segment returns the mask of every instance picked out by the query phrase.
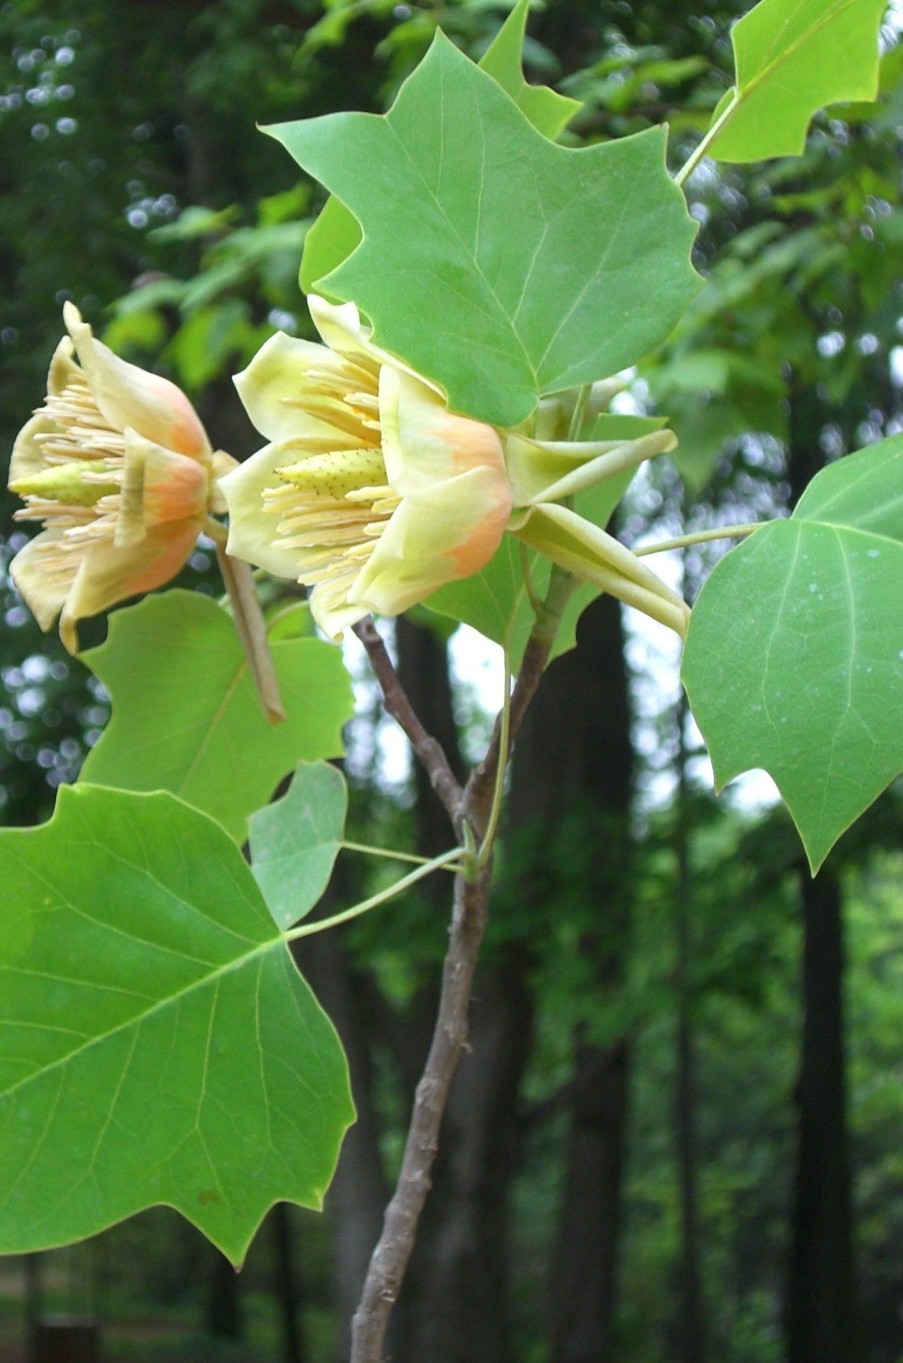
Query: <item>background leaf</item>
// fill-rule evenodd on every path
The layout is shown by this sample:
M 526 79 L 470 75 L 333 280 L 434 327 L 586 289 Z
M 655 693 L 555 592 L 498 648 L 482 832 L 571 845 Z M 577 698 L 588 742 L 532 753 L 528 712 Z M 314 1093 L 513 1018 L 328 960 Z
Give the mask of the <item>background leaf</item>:
M 682 194 L 665 171 L 665 131 L 657 128 L 620 141 L 577 149 L 558 147 L 536 131 L 497 84 L 438 33 L 426 58 L 404 85 L 387 116 L 347 113 L 277 125 L 267 130 L 355 214 L 363 230 L 362 244 L 322 282 L 328 295 L 355 301 L 373 323 L 375 341 L 445 387 L 451 408 L 495 424 L 514 426 L 529 416 L 541 394 L 556 392 L 615 373 L 638 359 L 666 336 L 696 291 L 698 279 L 688 260 L 695 229 Z
M 717 565 L 694 606 L 683 662 L 683 676 L 693 712 L 710 750 L 718 788 L 746 769 L 762 767 L 773 776 L 800 831 L 814 871 L 840 835 L 903 769 L 903 624 L 900 607 L 903 590 L 903 437 L 894 437 L 827 467 L 810 484 L 790 519 L 765 525 Z
M 0 831 L 0 873 L 6 898 L 0 937 L 0 985 L 3 999 L 0 1080 L 0 1253 L 17 1253 L 81 1239 L 154 1203 L 175 1206 L 238 1265 L 265 1212 L 278 1199 L 318 1208 L 332 1174 L 343 1132 L 353 1117 L 345 1060 L 335 1032 L 294 965 L 240 853 L 219 825 L 165 792 L 147 796 L 79 785 L 61 788 L 53 820 L 37 829 Z
M 346 782 L 338 769 L 325 763 L 299 765 L 288 791 L 283 797 L 252 815 L 249 825 L 252 871 L 276 923 L 285 929 L 307 914 L 325 892 L 342 842 L 348 803 Z
M 743 162 L 801 153 L 813 113 L 837 101 L 874 100 L 878 89 L 878 30 L 886 8 L 886 0 L 762 0 L 732 28 L 737 83 L 717 108 L 713 123 L 732 110 L 723 128 L 708 147 L 709 154 L 722 161 Z
M 354 711 L 351 688 L 340 649 L 313 638 L 274 643 L 272 651 L 288 720 L 271 726 L 263 714 L 231 617 L 205 595 L 178 590 L 151 597 L 111 617 L 108 641 L 81 656 L 111 693 L 112 720 L 83 767 L 83 780 L 130 790 L 169 790 L 220 821 L 237 842 L 245 840 L 247 815 L 267 803 L 280 779 L 300 761 L 336 756 L 342 753 L 341 728 Z

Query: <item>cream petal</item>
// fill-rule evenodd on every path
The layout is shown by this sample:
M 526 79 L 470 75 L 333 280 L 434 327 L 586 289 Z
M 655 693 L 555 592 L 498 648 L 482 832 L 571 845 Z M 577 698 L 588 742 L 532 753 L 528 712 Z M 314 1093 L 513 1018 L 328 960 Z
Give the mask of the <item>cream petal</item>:
M 268 445 L 221 480 L 218 486 L 227 505 L 230 519 L 227 552 L 232 556 L 254 564 L 279 577 L 298 579 L 297 552 L 281 548 L 278 543 L 278 517 L 264 508 L 263 491 L 279 484 L 275 471 L 286 463 L 285 451 L 279 445 Z
M 312 370 L 331 373 L 340 378 L 346 373 L 341 357 L 319 344 L 277 332 L 264 343 L 245 370 L 234 377 L 235 386 L 253 424 L 264 437 L 276 443 L 306 438 L 323 439 L 324 448 L 336 448 L 336 432 L 333 426 L 305 411 L 299 402 L 305 375 Z
M 78 557 L 66 554 L 57 548 L 62 538 L 62 530 L 45 530 L 30 541 L 10 562 L 9 573 L 17 589 L 37 621 L 42 630 L 49 630 L 62 609 L 78 567 Z M 48 554 L 53 556 L 55 571 L 48 571 Z M 65 571 L 71 563 L 71 571 Z
M 348 593 L 348 601 L 384 615 L 398 615 L 446 583 L 479 571 L 496 551 L 507 525 L 511 502 L 505 496 L 499 497 L 498 482 L 492 469 L 474 468 L 453 478 L 411 494 L 396 509 Z
M 79 556 L 78 568 L 64 604 L 60 621 L 60 634 L 66 648 L 72 653 L 77 652 L 76 622 L 80 619 L 90 617 L 134 596 L 145 593 L 168 582 L 179 572 L 191 553 L 202 525 L 194 521 L 151 527 L 140 543 L 120 547 L 108 541 L 98 540 Z
M 81 380 L 81 372 L 73 357 L 75 352 L 71 338 L 67 334 L 58 344 L 51 361 L 48 373 L 47 386 L 48 394 L 55 396 L 60 394 L 75 380 Z
M 490 471 L 498 486 L 498 496 L 507 496 L 510 507 L 511 497 L 501 441 L 495 429 L 483 423 L 449 413 L 443 400 L 419 379 L 389 366 L 384 366 L 380 373 L 379 398 L 383 451 L 389 485 L 400 495 L 405 497 L 474 468 Z
M 40 472 L 47 466 L 46 456 L 40 436 L 57 434 L 59 429 L 55 422 L 41 409 L 29 420 L 16 437 L 10 460 L 8 483 L 11 484 Z
M 74 343 L 83 372 L 99 410 L 112 429 L 122 431 L 129 427 L 162 446 L 193 458 L 204 459 L 209 458 L 210 448 L 204 428 L 185 394 L 173 383 L 122 360 L 93 336 L 91 327 L 82 321 L 77 308 L 68 301 L 64 306 L 64 320 Z
M 345 632 L 371 611 L 371 606 L 360 604 L 351 604 L 340 598 L 335 600 L 318 586 L 313 589 L 309 598 L 309 604 L 312 617 L 321 630 L 333 641 L 338 641 Z
M 409 375 L 444 399 L 442 389 L 436 384 L 420 375 L 404 362 L 371 341 L 371 328 L 362 324 L 356 304 L 350 303 L 335 305 L 312 293 L 307 300 L 310 314 L 325 344 L 340 355 L 344 355 L 358 363 L 363 363 L 375 371 L 378 366 L 388 365 Z

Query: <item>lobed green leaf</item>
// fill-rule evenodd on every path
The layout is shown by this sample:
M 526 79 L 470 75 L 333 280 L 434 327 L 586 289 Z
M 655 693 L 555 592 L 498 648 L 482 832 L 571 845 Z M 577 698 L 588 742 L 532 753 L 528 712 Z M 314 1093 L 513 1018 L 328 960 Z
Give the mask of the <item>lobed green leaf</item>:
M 879 64 L 878 30 L 886 8 L 886 0 L 762 0 L 732 28 L 737 83 L 716 110 L 712 128 L 723 122 L 707 149 L 710 155 L 722 161 L 745 162 L 801 153 L 809 123 L 815 111 L 839 101 L 874 100 L 878 90 Z
M 346 1062 L 336 1034 L 300 975 L 235 844 L 217 823 L 168 794 L 135 794 L 82 785 L 61 788 L 55 817 L 41 828 L 0 830 L 0 873 L 6 899 L 0 941 L 0 1254 L 20 1253 L 79 1240 L 158 1202 L 176 1207 L 238 1266 L 266 1210 L 279 1199 L 319 1208 L 332 1175 L 342 1136 L 353 1116 Z
M 665 131 L 658 128 L 617 142 L 576 149 L 557 146 L 537 131 L 500 86 L 439 35 L 386 116 L 344 113 L 279 125 L 268 130 L 356 216 L 362 232 L 361 244 L 322 280 L 309 281 L 331 297 L 354 301 L 369 318 L 379 344 L 443 386 L 452 409 L 501 426 L 514 426 L 530 416 L 541 394 L 558 392 L 614 373 L 633 363 L 666 337 L 698 287 L 688 254 L 697 228 L 665 167 Z
M 342 754 L 341 728 L 354 711 L 351 687 L 340 649 L 316 639 L 296 639 L 271 645 L 287 720 L 272 726 L 265 718 L 230 615 L 202 594 L 178 590 L 145 598 L 140 604 L 112 615 L 107 642 L 81 656 L 111 694 L 112 720 L 83 767 L 83 780 L 135 791 L 168 790 L 219 820 L 237 842 L 245 841 L 249 814 L 267 803 L 280 779 L 301 760 L 313 761 Z
M 321 897 L 327 886 L 342 842 L 347 812 L 347 787 L 342 773 L 336 767 L 321 763 L 299 765 L 286 795 L 253 814 L 249 822 L 249 838 L 253 873 L 276 923 L 285 929 L 305 916 Z

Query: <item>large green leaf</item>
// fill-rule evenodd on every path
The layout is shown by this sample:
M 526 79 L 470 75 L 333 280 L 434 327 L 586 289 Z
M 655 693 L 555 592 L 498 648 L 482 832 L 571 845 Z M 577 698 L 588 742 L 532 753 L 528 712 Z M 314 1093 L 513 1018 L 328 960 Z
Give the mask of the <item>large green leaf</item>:
M 318 1208 L 333 1171 L 342 1134 L 353 1117 L 345 1060 L 337 1037 L 296 968 L 239 850 L 219 825 L 168 794 L 141 795 L 87 786 L 63 787 L 51 823 L 35 829 L 0 831 L 0 880 L 5 888 L 0 944 L 0 1253 L 18 1253 L 78 1240 L 158 1202 L 174 1206 L 239 1265 L 261 1219 L 276 1199 Z
M 529 0 L 518 0 L 479 63 L 514 101 L 537 130 L 553 139 L 581 107 L 580 102 L 561 95 L 547 87 L 530 85 L 524 80 L 521 62 L 525 28 L 530 6 Z M 300 277 L 301 287 L 308 293 L 315 291 L 319 281 L 342 263 L 360 243 L 362 235 L 357 220 L 340 200 L 331 195 L 314 225 L 306 235 L 302 255 Z M 331 296 L 321 284 L 320 292 Z
M 87 781 L 136 791 L 168 790 L 219 820 L 237 841 L 245 840 L 247 815 L 267 803 L 280 779 L 300 761 L 336 756 L 342 752 L 341 728 L 354 711 L 351 689 L 340 649 L 313 638 L 274 643 L 272 651 L 287 716 L 286 722 L 270 726 L 264 715 L 231 618 L 209 596 L 178 590 L 151 597 L 112 616 L 108 641 L 81 656 L 109 691 L 113 705 L 111 723 L 88 757 L 82 775 Z
M 773 776 L 799 829 L 814 870 L 840 835 L 903 769 L 903 437 L 894 437 L 829 466 L 813 480 L 790 519 L 765 525 L 717 565 L 694 607 L 684 656 L 683 676 L 694 715 L 709 747 L 719 788 L 745 769 L 762 767 Z
M 878 31 L 886 6 L 886 0 L 761 0 L 732 30 L 737 82 L 716 110 L 713 126 L 722 125 L 707 148 L 709 154 L 722 161 L 743 162 L 797 154 L 803 149 L 810 118 L 820 108 L 839 101 L 874 100 L 878 89 L 879 60 Z
M 342 842 L 347 811 L 347 787 L 341 771 L 325 763 L 300 765 L 285 796 L 251 816 L 249 837 L 253 872 L 273 917 L 279 926 L 286 928 L 307 914 L 325 892 Z
M 374 340 L 444 386 L 453 409 L 499 425 L 514 426 L 531 414 L 539 396 L 608 376 L 634 362 L 665 338 L 695 292 L 699 281 L 688 260 L 695 229 L 682 194 L 666 172 L 664 129 L 586 148 L 560 148 L 538 132 L 498 84 L 438 33 L 426 58 L 404 85 L 387 116 L 343 113 L 274 126 L 268 130 L 356 216 L 364 233 L 360 246 L 321 282 L 328 295 L 356 302 L 374 325 Z

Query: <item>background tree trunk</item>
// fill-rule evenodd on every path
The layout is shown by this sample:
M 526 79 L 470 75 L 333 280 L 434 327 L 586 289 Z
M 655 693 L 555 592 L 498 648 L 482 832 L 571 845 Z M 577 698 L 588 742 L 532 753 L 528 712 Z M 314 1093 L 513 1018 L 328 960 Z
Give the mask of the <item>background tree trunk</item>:
M 621 978 L 628 920 L 626 878 L 630 860 L 628 823 L 634 764 L 630 733 L 630 712 L 620 608 L 611 597 L 601 597 L 582 615 L 578 649 L 562 656 L 551 665 L 522 729 L 515 758 L 509 824 L 525 831 L 534 857 L 522 867 L 523 894 L 534 899 L 562 892 L 554 877 L 567 878 L 569 894 L 589 908 L 593 927 L 584 932 L 578 951 L 591 961 L 601 992 L 616 988 Z M 575 1037 L 565 1184 L 549 1275 L 552 1363 L 605 1363 L 611 1355 L 630 1054 L 629 1039 L 621 1036 L 608 1045 L 594 1044 L 582 1026 Z M 575 829 L 580 829 L 573 866 L 561 866 L 566 828 Z
M 813 880 L 805 868 L 800 875 L 804 938 L 803 983 L 803 1029 L 798 1092 L 799 1116 L 796 1184 L 786 1310 L 789 1363 L 861 1363 L 854 1254 L 851 1176 L 847 1123 L 843 991 L 844 964 L 841 891 L 836 872 L 828 866 Z M 790 405 L 790 443 L 788 467 L 793 503 L 824 464 L 819 437 L 827 415 L 815 390 L 800 388 Z
M 844 965 L 841 894 L 836 874 L 824 868 L 813 881 L 805 869 L 800 880 L 805 928 L 803 980 L 804 1010 L 803 1039 L 799 1087 L 799 1138 L 792 1245 L 788 1289 L 787 1318 L 789 1363 L 862 1363 L 855 1284 L 849 1145 L 847 1131 L 842 986 Z
M 687 760 L 686 728 L 689 714 L 686 698 L 682 692 L 676 714 L 678 733 L 675 847 L 676 863 L 676 940 L 675 988 L 677 999 L 675 1113 L 675 1131 L 679 1189 L 681 1240 L 679 1275 L 679 1363 L 706 1363 L 708 1332 L 702 1270 L 698 1187 L 699 1149 L 694 1018 L 692 893 L 693 875 Z

